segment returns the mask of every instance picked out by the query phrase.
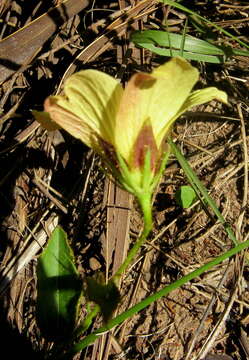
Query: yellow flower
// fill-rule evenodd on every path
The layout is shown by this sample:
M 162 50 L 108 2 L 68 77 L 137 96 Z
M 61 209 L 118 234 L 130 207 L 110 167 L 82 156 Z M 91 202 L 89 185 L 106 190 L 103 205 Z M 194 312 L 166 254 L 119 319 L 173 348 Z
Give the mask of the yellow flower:
M 148 165 L 146 161 L 150 163 L 149 180 L 145 183 L 152 183 L 155 175 L 160 167 L 163 141 L 168 134 L 173 123 L 180 115 L 193 106 L 207 102 L 215 98 L 226 103 L 227 99 L 226 93 L 213 87 L 191 92 L 198 79 L 198 70 L 190 65 L 187 61 L 181 58 L 174 58 L 155 69 L 150 73 L 137 73 L 132 76 L 124 90 L 116 79 L 102 72 L 94 70 L 84 70 L 74 74 L 65 82 L 64 96 L 51 96 L 47 98 L 44 105 L 45 113 L 34 112 L 37 120 L 49 130 L 61 127 L 99 153 L 109 166 L 115 171 L 119 181 L 131 192 L 144 191 L 144 168 L 148 176 Z

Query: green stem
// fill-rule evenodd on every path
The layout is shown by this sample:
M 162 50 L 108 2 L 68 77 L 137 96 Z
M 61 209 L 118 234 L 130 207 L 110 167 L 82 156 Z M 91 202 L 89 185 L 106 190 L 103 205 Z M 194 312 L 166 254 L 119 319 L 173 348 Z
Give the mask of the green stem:
M 228 258 L 229 258 L 241 251 L 245 249 L 249 246 L 249 240 L 247 240 L 214 259 L 206 264 L 186 275 L 180 279 L 169 285 L 152 295 L 148 297 L 142 301 L 121 314 L 110 320 L 106 325 L 101 327 L 91 334 L 86 337 L 80 342 L 76 344 L 70 349 L 68 353 L 61 357 L 63 360 L 71 359 L 73 355 L 77 353 L 85 348 L 91 344 L 103 333 L 110 330 L 114 327 L 120 324 L 152 303 L 164 296 L 168 295 L 172 291 L 180 287 L 188 282 L 204 273 L 206 271 L 217 265 Z
M 120 278 L 130 264 L 140 248 L 143 244 L 147 238 L 152 229 L 152 213 L 151 194 L 147 193 L 149 194 L 143 194 L 139 196 L 137 196 L 143 215 L 144 225 L 143 231 L 141 235 L 129 252 L 125 260 L 119 268 L 113 277 L 114 282 L 118 282 Z
M 139 203 L 143 214 L 144 226 L 143 231 L 141 235 L 132 248 L 129 252 L 124 262 L 119 268 L 113 277 L 113 282 L 118 282 L 120 278 L 136 255 L 138 251 L 143 244 L 147 238 L 152 229 L 152 210 L 151 199 L 152 195 L 149 193 L 143 194 L 137 197 Z M 99 307 L 97 304 L 92 311 L 88 314 L 86 318 L 80 326 L 76 329 L 75 336 L 78 336 L 87 330 L 87 329 L 91 324 L 93 319 L 99 311 Z
M 77 328 L 74 333 L 74 338 L 75 338 L 83 334 L 90 326 L 91 325 L 94 318 L 98 314 L 100 310 L 98 305 L 95 305 L 93 309 L 89 311 L 89 312 L 84 320 Z
M 129 252 L 125 260 L 114 275 L 113 278 L 114 282 L 118 283 L 122 275 L 130 264 L 140 248 L 144 243 L 152 229 L 152 196 L 153 190 L 158 183 L 168 160 L 171 148 L 168 146 L 168 150 L 163 154 L 160 168 L 156 175 L 152 177 L 150 165 L 151 164 L 150 157 L 151 156 L 150 151 L 147 152 L 143 171 L 143 183 L 140 189 L 134 189 L 131 191 L 137 199 L 143 214 L 144 227 L 141 235 Z M 125 175 L 126 180 L 129 179 L 129 171 L 122 157 L 118 155 L 119 157 L 119 161 L 122 166 L 122 170 Z M 128 186 L 132 188 L 132 184 Z

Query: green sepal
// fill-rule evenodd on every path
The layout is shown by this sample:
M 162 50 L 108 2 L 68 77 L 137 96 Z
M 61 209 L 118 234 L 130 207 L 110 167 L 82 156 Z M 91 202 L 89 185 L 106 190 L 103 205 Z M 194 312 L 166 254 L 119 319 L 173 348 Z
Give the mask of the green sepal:
M 159 182 L 168 161 L 171 151 L 171 149 L 169 145 L 168 148 L 162 155 L 160 167 L 155 176 L 154 177 L 153 181 L 151 185 L 151 192 L 153 191 Z
M 118 180 L 124 188 L 135 196 L 140 198 L 144 194 L 152 194 L 154 188 L 152 185 L 154 182 L 156 175 L 151 169 L 151 154 L 148 149 L 145 156 L 143 168 L 130 170 L 125 161 L 121 156 L 121 155 L 117 153 L 117 157 L 119 162 L 120 170 L 120 175 Z

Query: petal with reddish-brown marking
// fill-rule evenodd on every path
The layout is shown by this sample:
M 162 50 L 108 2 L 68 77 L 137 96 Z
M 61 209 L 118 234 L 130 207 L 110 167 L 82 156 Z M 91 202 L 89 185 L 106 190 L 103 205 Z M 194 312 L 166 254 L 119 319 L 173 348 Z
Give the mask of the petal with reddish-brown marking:
M 159 157 L 159 153 L 155 140 L 152 127 L 149 121 L 150 120 L 145 121 L 145 122 L 138 135 L 133 147 L 131 157 L 132 155 L 131 162 L 131 167 L 133 168 L 143 169 L 144 165 L 145 157 L 147 152 L 150 151 L 151 171 L 155 171 L 157 163 L 157 161 Z

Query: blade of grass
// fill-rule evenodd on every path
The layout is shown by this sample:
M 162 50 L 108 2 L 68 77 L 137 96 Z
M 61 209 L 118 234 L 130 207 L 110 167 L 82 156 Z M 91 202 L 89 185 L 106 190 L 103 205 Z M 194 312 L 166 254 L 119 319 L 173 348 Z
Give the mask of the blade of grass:
M 204 265 L 164 288 L 152 295 L 148 297 L 142 301 L 121 314 L 112 319 L 105 325 L 101 327 L 91 334 L 86 337 L 81 341 L 75 344 L 66 354 L 63 355 L 58 359 L 71 360 L 73 355 L 84 349 L 95 341 L 99 336 L 115 327 L 145 308 L 162 297 L 168 295 L 172 291 L 178 288 L 197 277 L 201 275 L 206 271 L 217 265 L 223 261 L 233 256 L 239 252 L 245 249 L 249 246 L 249 239 L 224 253 L 213 260 Z
M 182 38 L 180 46 L 180 49 L 181 55 L 179 56 L 183 57 L 184 48 L 185 48 L 186 35 L 188 20 L 188 18 L 186 18 L 186 20 L 184 26 Z
M 185 173 L 192 187 L 193 187 L 199 197 L 200 194 L 204 199 L 204 200 L 210 207 L 211 208 L 218 219 L 223 226 L 229 237 L 233 242 L 237 246 L 238 242 L 230 226 L 226 221 L 223 216 L 220 212 L 215 202 L 209 195 L 207 190 L 203 184 L 200 181 L 192 169 L 187 161 L 184 157 L 181 152 L 171 138 L 168 138 L 168 142 L 170 145 L 172 150 L 181 166 Z
M 173 7 L 175 7 L 189 14 L 193 15 L 211 25 L 241 45 L 249 49 L 249 45 L 244 42 L 221 27 L 209 20 L 203 17 L 197 13 L 174 1 L 170 0 L 159 0 L 159 1 L 164 3 Z

